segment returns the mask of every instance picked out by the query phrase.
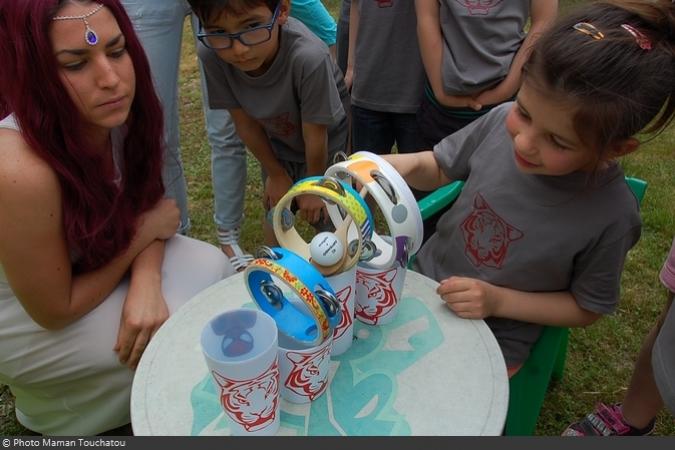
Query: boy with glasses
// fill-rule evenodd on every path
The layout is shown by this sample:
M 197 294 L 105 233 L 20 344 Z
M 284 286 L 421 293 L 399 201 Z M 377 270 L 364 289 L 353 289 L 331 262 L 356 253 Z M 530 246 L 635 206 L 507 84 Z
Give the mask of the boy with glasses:
M 300 22 L 289 17 L 289 0 L 230 1 L 190 0 L 190 4 L 201 23 L 199 56 L 203 63 L 211 108 L 228 110 L 232 116 L 238 135 L 260 163 L 263 171 L 264 189 L 263 201 L 265 209 L 270 210 L 297 180 L 312 175 L 322 175 L 333 155 L 346 149 L 348 130 L 346 111 L 348 107 L 348 95 L 341 72 L 330 57 L 327 47 Z M 324 203 L 318 198 L 304 196 L 297 199 L 302 216 L 311 223 L 318 223 Z M 266 244 L 275 244 L 275 239 L 270 224 L 264 223 Z

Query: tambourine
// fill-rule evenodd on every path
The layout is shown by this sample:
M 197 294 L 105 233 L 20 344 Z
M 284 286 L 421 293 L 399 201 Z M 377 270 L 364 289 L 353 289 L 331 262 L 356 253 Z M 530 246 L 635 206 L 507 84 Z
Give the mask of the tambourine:
M 349 185 L 334 178 L 314 176 L 303 179 L 294 184 L 288 192 L 280 200 L 274 209 L 272 224 L 276 238 L 281 247 L 291 250 L 312 263 L 323 275 L 327 276 L 343 272 L 357 264 L 369 242 L 373 232 L 373 220 L 370 210 L 360 195 Z M 305 241 L 296 230 L 294 224 L 288 217 L 293 217 L 290 210 L 293 199 L 298 196 L 308 194 L 320 196 L 329 205 L 334 205 L 336 212 L 331 217 L 336 228 L 334 233 L 323 232 L 318 234 L 312 241 L 312 249 L 321 252 L 340 252 L 334 257 L 326 256 L 330 262 L 326 263 L 319 258 L 312 258 L 312 253 L 317 256 L 316 252 L 310 251 L 310 244 Z M 354 239 L 347 240 L 347 231 L 353 222 L 357 231 Z
M 339 303 L 332 288 L 323 276 L 308 262 L 292 252 L 282 248 L 263 247 L 258 253 L 258 257 L 251 262 L 245 270 L 244 276 L 249 293 L 259 307 L 274 319 L 280 332 L 304 345 L 317 346 L 330 335 L 339 322 L 341 316 Z M 310 314 L 308 314 L 291 303 L 272 279 L 272 274 L 284 284 L 305 303 Z
M 343 180 L 350 177 L 363 186 L 361 193 L 365 196 L 364 189 L 371 195 L 381 210 L 392 237 L 382 237 L 374 233 L 371 240 L 376 248 L 374 258 L 363 262 L 368 266 L 383 269 L 391 267 L 397 261 L 403 268 L 407 265 L 409 257 L 417 252 L 421 246 L 423 238 L 423 223 L 420 211 L 415 198 L 408 185 L 392 165 L 380 156 L 369 152 L 362 151 L 354 154 L 345 160 L 334 164 L 327 169 L 326 175 Z M 340 214 L 335 208 L 327 208 L 332 218 Z

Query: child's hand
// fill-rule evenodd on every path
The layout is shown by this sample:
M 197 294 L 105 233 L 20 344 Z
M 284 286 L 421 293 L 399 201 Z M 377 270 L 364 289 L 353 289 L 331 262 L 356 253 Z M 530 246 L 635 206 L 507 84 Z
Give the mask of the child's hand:
M 486 282 L 476 279 L 454 276 L 442 281 L 437 289 L 437 292 L 445 302 L 450 309 L 461 318 L 472 319 L 482 319 L 494 315 L 497 301 L 493 296 L 494 286 Z
M 298 207 L 300 211 L 300 216 L 312 224 L 317 223 L 323 216 L 324 220 L 328 217 L 328 214 L 324 203 L 321 198 L 315 195 L 301 195 L 296 198 Z
M 443 96 L 439 97 L 437 95 L 437 100 L 443 105 L 447 107 L 464 108 L 469 108 L 477 111 L 482 108 L 482 104 L 470 95 L 463 96 L 443 95 Z
M 282 175 L 268 176 L 265 183 L 265 188 L 263 196 L 263 204 L 266 209 L 270 209 L 276 206 L 280 199 L 286 194 L 293 184 L 292 180 L 285 171 Z

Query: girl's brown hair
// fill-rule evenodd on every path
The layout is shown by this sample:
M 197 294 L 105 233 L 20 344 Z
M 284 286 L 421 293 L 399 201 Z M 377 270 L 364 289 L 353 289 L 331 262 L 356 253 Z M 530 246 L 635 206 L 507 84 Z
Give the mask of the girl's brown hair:
M 670 0 L 637 1 L 629 0 L 608 0 L 586 5 L 563 18 L 538 40 L 524 68 L 524 81 L 545 90 L 565 102 L 569 101 L 579 108 L 574 120 L 575 131 L 585 143 L 604 152 L 615 142 L 631 137 L 641 131 L 657 134 L 669 125 L 675 112 L 675 55 L 673 42 L 675 38 L 675 4 Z M 575 30 L 575 25 L 584 22 L 589 24 L 600 33 L 594 36 Z M 630 26 L 646 39 L 649 45 L 640 45 L 637 38 L 622 25 Z

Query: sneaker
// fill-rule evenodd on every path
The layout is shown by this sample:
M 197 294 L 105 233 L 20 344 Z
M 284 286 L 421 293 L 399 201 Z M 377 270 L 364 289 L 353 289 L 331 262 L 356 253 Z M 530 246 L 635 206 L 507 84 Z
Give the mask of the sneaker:
M 640 436 L 650 434 L 654 428 L 655 420 L 653 420 L 644 429 L 638 429 L 633 427 L 628 424 L 624 420 L 620 403 L 611 405 L 606 405 L 600 402 L 596 407 L 595 411 L 589 414 L 583 419 L 570 425 L 562 434 L 562 436 L 572 436 L 576 437 L 587 436 Z
M 217 230 L 217 238 L 222 250 L 228 257 L 235 271 L 239 272 L 245 269 L 254 259 L 252 255 L 243 251 L 239 245 L 240 232 L 240 228 L 238 227 L 231 230 Z

